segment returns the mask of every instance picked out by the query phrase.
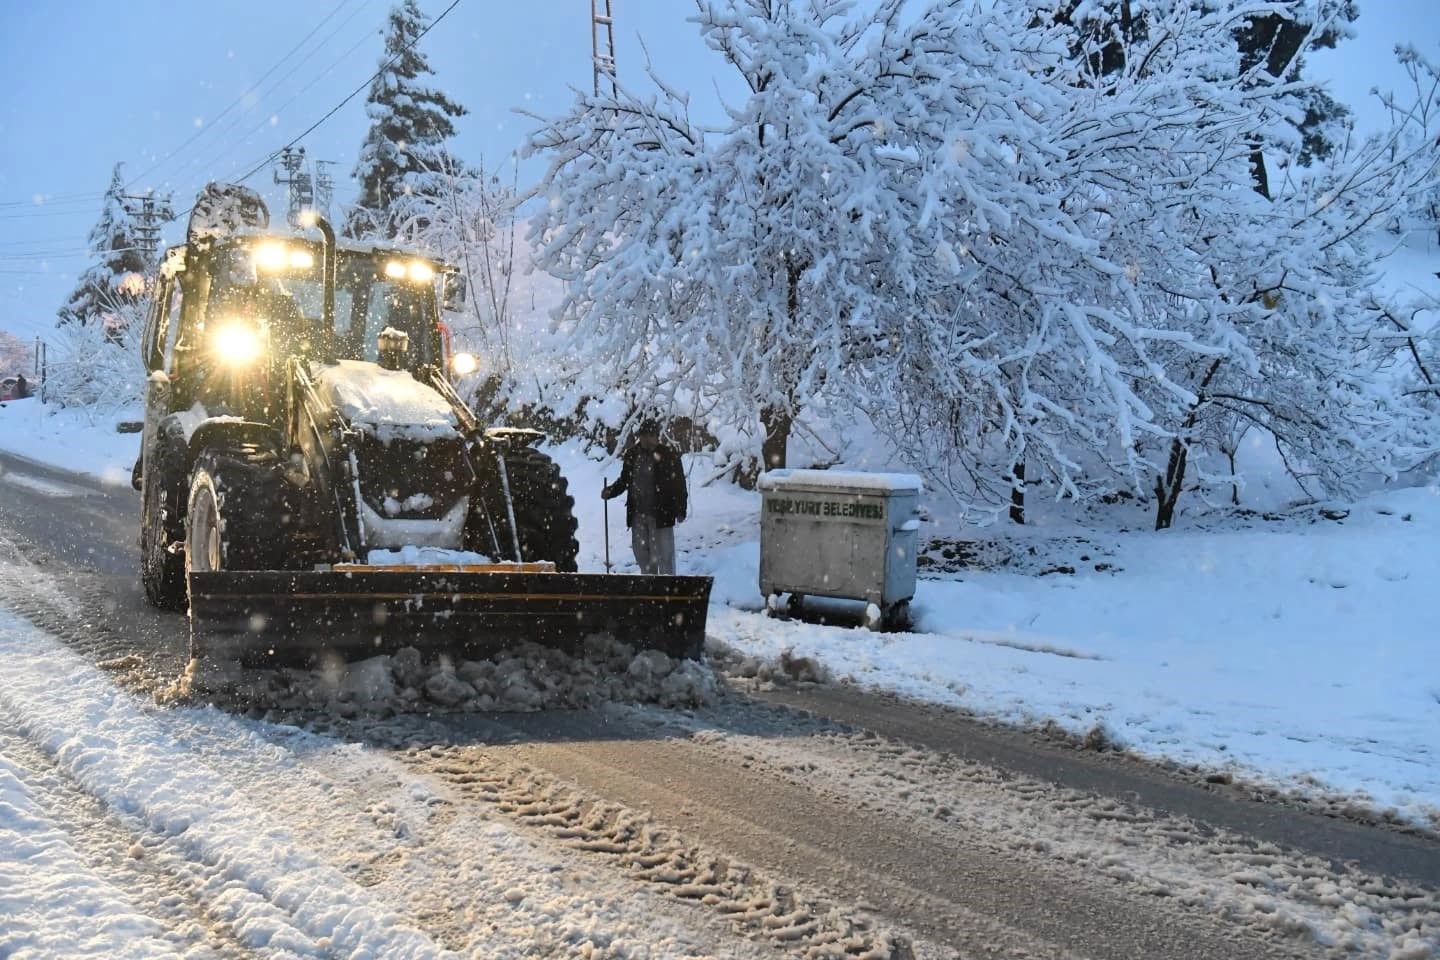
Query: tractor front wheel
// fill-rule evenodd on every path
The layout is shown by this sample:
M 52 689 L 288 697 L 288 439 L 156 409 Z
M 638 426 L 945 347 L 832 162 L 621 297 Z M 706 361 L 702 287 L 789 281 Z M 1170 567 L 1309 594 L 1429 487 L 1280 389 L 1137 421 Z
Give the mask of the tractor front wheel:
M 472 549 L 501 554 L 496 559 L 552 562 L 560 573 L 577 571 L 578 540 L 573 497 L 569 494 L 567 482 L 554 461 L 541 451 L 526 447 L 507 450 L 500 454 L 504 467 L 503 480 L 498 470 L 488 471 L 483 483 L 482 499 L 484 516 L 472 517 Z M 516 535 L 511 534 L 510 519 L 512 507 Z M 510 504 L 506 504 L 504 493 L 508 485 Z M 517 534 L 520 556 L 514 556 Z M 491 546 L 491 532 L 499 543 Z

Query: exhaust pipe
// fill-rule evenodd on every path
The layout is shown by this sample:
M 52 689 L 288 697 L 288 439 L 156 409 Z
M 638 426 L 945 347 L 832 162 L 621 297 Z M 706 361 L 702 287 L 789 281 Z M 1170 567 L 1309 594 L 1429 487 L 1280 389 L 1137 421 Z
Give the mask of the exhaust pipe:
M 322 315 L 323 339 L 326 346 L 326 357 L 333 351 L 335 320 L 335 295 L 338 273 L 338 252 L 335 232 L 327 219 L 312 209 L 304 212 L 301 218 L 301 226 L 317 228 L 322 235 Z

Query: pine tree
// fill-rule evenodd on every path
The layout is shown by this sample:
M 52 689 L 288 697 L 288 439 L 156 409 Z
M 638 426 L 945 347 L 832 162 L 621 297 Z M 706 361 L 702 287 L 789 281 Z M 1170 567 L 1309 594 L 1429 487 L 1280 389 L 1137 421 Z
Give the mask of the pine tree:
M 431 177 L 455 165 L 447 156 L 444 144 L 455 133 L 452 120 L 466 114 L 466 109 L 439 91 L 416 81 L 433 70 L 415 45 L 429 22 L 414 0 L 405 0 L 391 9 L 385 34 L 385 66 L 371 85 L 366 108 L 371 124 L 353 174 L 360 183 L 360 197 L 347 218 L 346 233 L 351 236 L 391 235 L 396 201 L 409 194 L 427 191 Z
M 1306 0 L 1289 0 L 1266 11 L 1250 14 L 1235 32 L 1242 71 L 1259 70 L 1278 81 L 1294 83 L 1301 80 L 1304 66 L 1304 54 L 1309 50 L 1333 47 L 1344 37 L 1359 14 L 1353 0 L 1323 0 L 1318 5 Z M 1349 117 L 1349 110 L 1321 89 L 1313 89 L 1295 96 L 1299 116 L 1293 119 L 1299 142 L 1291 151 L 1299 163 L 1306 165 L 1330 155 L 1336 143 L 1335 131 Z M 1271 191 L 1263 146 L 1257 145 L 1252 153 L 1251 163 L 1257 191 L 1268 197 Z
M 101 213 L 88 238 L 90 252 L 99 258 L 81 276 L 76 288 L 58 312 L 59 322 L 88 324 L 139 302 L 145 295 L 144 278 L 155 264 L 155 249 L 142 244 L 132 212 L 125 203 L 125 187 L 121 162 L 114 166 L 111 182 L 105 194 Z

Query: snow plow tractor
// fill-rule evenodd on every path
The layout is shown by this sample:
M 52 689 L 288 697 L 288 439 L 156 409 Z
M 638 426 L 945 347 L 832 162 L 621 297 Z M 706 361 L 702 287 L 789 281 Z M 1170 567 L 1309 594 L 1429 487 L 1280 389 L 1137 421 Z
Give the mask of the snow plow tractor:
M 353 661 L 414 645 L 424 653 L 480 658 L 527 640 L 573 651 L 594 633 L 677 657 L 697 658 L 702 652 L 710 578 L 577 573 L 577 526 L 567 484 L 534 430 L 488 429 L 456 393 L 450 377 L 474 369 L 474 357 L 450 353 L 436 286 L 453 308 L 463 293 L 450 267 L 419 255 L 341 242 L 323 219 L 313 217 L 303 233 L 270 232 L 266 207 L 252 190 L 211 184 L 193 209 L 185 244 L 168 250 L 158 271 L 141 346 L 148 375 L 143 445 L 133 482 L 142 495 L 142 585 L 155 606 L 189 610 L 191 657 L 258 665 L 312 663 L 329 654 Z

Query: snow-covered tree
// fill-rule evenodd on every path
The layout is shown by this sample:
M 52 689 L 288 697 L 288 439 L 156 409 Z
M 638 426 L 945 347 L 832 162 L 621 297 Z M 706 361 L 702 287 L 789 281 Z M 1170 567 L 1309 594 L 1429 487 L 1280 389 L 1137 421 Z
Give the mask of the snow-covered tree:
M 547 201 L 532 227 L 542 265 L 570 284 L 561 317 L 593 354 L 609 388 L 629 390 L 638 406 L 671 410 L 686 396 L 697 399 L 713 430 L 748 438 L 734 453 L 774 466 L 784 465 L 792 425 L 810 407 L 845 396 L 848 371 L 880 354 L 908 309 L 915 268 L 932 256 L 921 231 L 910 230 L 934 200 L 907 177 L 911 162 L 887 134 L 910 61 L 925 47 L 958 43 L 949 9 L 938 5 L 902 25 L 897 1 L 857 16 L 848 2 L 702 2 L 696 17 L 707 43 L 739 73 L 749 92 L 717 130 L 691 123 L 686 98 L 652 75 L 659 92 L 645 99 L 622 88 L 616 98 L 581 96 L 569 116 L 547 122 L 529 141 L 533 150 L 546 152 L 551 164 L 536 194 Z
M 966 503 L 1001 511 L 1031 482 L 1077 498 L 1122 488 L 1157 499 L 1157 527 L 1171 524 L 1181 492 L 1196 482 L 1234 482 L 1233 471 L 1215 469 L 1247 429 L 1265 429 L 1315 491 L 1341 492 L 1366 470 L 1385 477 L 1425 450 L 1426 422 L 1393 386 L 1400 340 L 1379 333 L 1367 236 L 1429 182 L 1425 134 L 1349 146 L 1274 184 L 1257 181 L 1256 147 L 1283 143 L 1305 86 L 1246 53 L 1240 39 L 1259 16 L 1295 12 L 1288 3 L 1155 2 L 1121 34 L 1076 35 L 1082 13 L 1105 4 L 1077 4 L 1069 19 L 1038 16 L 1028 0 L 973 5 L 934 1 L 913 12 L 897 0 L 859 17 L 849 3 L 698 2 L 698 21 L 708 40 L 743 76 L 750 92 L 718 130 L 691 123 L 685 96 L 657 80 L 652 96 L 581 97 L 569 116 L 547 122 L 530 141 L 551 160 L 534 229 L 544 265 L 571 286 L 559 318 L 593 354 L 608 386 L 633 390 L 641 403 L 667 408 L 683 394 L 703 398 L 713 426 L 741 430 L 759 418 L 765 463 L 779 463 L 787 428 L 808 409 L 862 409 L 914 461 Z M 1310 16 L 1301 51 L 1333 23 Z
M 101 213 L 88 238 L 89 251 L 98 259 L 83 272 L 75 289 L 58 312 L 60 324 L 77 323 L 99 323 L 115 330 L 127 315 L 118 311 L 114 308 L 138 302 L 145 296 L 145 279 L 154 268 L 157 252 L 153 244 L 145 244 L 140 238 L 133 212 L 126 203 L 123 164 L 117 163 L 113 169 L 111 182 L 104 196 Z
M 871 394 L 885 404 L 880 418 L 898 427 L 902 450 L 941 452 L 923 464 L 966 500 L 1002 507 L 1026 472 L 1074 496 L 1103 487 L 1110 476 L 1141 490 L 1147 476 L 1157 501 L 1157 526 L 1169 526 L 1198 454 L 1225 454 L 1244 426 L 1266 429 L 1316 490 L 1345 493 L 1366 471 L 1391 476 L 1404 458 L 1400 438 L 1427 422 L 1393 390 L 1394 340 L 1377 337 L 1367 235 L 1432 175 L 1421 138 L 1397 150 L 1393 135 L 1345 152 L 1301 183 L 1286 183 L 1275 201 L 1237 187 L 1252 181 L 1253 150 L 1287 114 L 1295 87 L 1240 56 L 1236 17 L 1253 16 L 1263 5 L 1198 13 L 1189 3 L 1152 6 L 1144 31 L 1131 24 L 1126 57 L 1104 53 L 1108 40 L 1089 49 L 1078 74 L 1035 57 L 1026 75 L 1046 77 L 1051 89 L 1029 87 L 1012 73 L 1010 93 L 1032 125 L 1002 133 L 998 145 L 1014 144 L 1009 177 L 984 164 L 965 167 L 943 209 L 954 225 L 947 249 L 963 253 L 953 282 L 942 282 L 914 314 L 894 369 L 876 371 Z M 996 154 L 992 116 L 1006 116 L 1006 105 L 972 82 L 960 110 L 941 111 L 968 160 Z M 1073 33 L 1061 33 L 1073 65 Z
M 518 189 L 513 182 L 505 185 L 496 175 L 487 174 L 483 165 L 465 171 L 452 167 L 435 172 L 427 191 L 401 197 L 391 209 L 396 238 L 426 249 L 444 261 L 454 264 L 464 277 L 467 293 L 465 314 L 447 317 L 453 334 L 477 353 L 484 365 L 483 374 L 509 379 L 514 369 L 512 301 L 519 279 L 516 275 Z
M 32 372 L 32 348 L 31 344 L 5 331 L 0 330 L 0 376 L 8 376 L 20 373 L 28 375 Z
M 147 293 L 136 297 L 115 293 L 101 296 L 99 311 L 117 319 L 108 325 L 97 323 L 62 324 L 49 341 L 45 388 L 46 401 L 62 406 L 112 411 L 141 402 L 146 374 L 140 354 L 139 343 L 149 299 Z
M 445 143 L 454 133 L 453 120 L 467 113 L 463 106 L 421 81 L 434 73 L 416 44 L 430 21 L 414 0 L 403 0 L 391 9 L 383 34 L 386 39 L 381 71 L 371 84 L 365 110 L 371 122 L 353 173 L 360 186 L 360 196 L 348 214 L 345 230 L 349 236 L 391 235 L 392 209 L 397 200 L 411 193 L 431 191 L 434 178 L 456 165 L 447 155 Z

